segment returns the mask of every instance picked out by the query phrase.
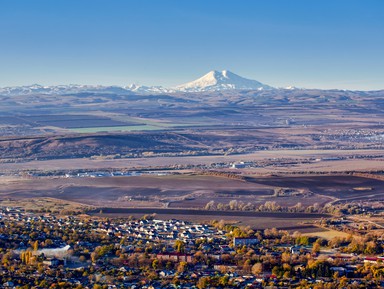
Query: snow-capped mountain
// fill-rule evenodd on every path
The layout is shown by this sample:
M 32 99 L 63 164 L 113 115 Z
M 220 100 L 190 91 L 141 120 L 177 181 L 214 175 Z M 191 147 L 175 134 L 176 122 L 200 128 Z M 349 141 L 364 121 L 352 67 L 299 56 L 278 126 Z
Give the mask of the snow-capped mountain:
M 35 84 L 28 86 L 8 87 L 0 88 L 0 95 L 31 95 L 35 94 L 58 95 L 68 94 L 89 93 L 103 93 L 126 94 L 130 94 L 131 91 L 119 86 L 103 86 L 99 85 L 95 86 L 89 85 L 64 85 L 48 86 L 44 86 Z
M 292 85 L 288 85 L 290 86 L 278 87 L 277 88 L 278 90 L 293 91 L 294 91 L 306 90 L 306 88 L 294 86 Z
M 79 85 L 73 84 L 67 85 L 45 86 L 37 84 L 26 86 L 8 87 L 0 88 L 0 95 L 14 96 L 15 95 L 36 95 L 40 94 L 47 95 L 62 95 L 71 94 L 92 93 L 96 94 L 100 93 L 107 94 L 128 95 L 135 94 L 159 94 L 183 92 L 210 92 L 226 90 L 269 90 L 274 88 L 254 80 L 247 79 L 226 70 L 220 71 L 212 71 L 200 78 L 194 81 L 172 88 L 167 88 L 160 86 L 141 86 L 133 84 L 128 86 L 113 86 L 91 85 Z
M 175 90 L 186 92 L 206 92 L 210 91 L 231 90 L 269 90 L 274 88 L 254 80 L 246 79 L 227 70 L 219 71 L 212 70 L 208 73 L 202 77 L 198 79 L 179 86 L 175 87 Z
M 165 88 L 161 86 L 144 86 L 133 84 L 130 85 L 123 88 L 133 92 L 138 93 L 145 93 L 143 94 L 150 93 L 161 93 L 159 94 L 166 93 L 171 93 L 175 91 L 172 89 Z
M 41 95 L 39 94 L 48 95 L 61 95 L 72 94 L 91 93 L 96 94 L 100 93 L 107 94 L 127 95 L 136 94 L 160 94 L 176 92 L 174 90 L 166 88 L 159 86 L 140 86 L 133 84 L 124 87 L 118 86 L 103 86 L 99 85 L 95 86 L 91 85 L 65 85 L 49 86 L 45 86 L 34 84 L 35 85 L 26 86 L 8 87 L 0 88 L 0 95 L 14 96 L 17 95 Z

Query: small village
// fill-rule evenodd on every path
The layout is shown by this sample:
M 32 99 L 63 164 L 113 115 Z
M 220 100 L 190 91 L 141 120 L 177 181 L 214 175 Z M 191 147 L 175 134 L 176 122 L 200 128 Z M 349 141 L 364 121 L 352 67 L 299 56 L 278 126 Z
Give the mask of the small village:
M 177 220 L 159 220 L 153 215 L 146 215 L 140 218 L 109 219 L 84 215 L 70 216 L 61 216 L 48 213 L 30 213 L 18 208 L 1 207 L 0 236 L 1 259 L 0 276 L 0 288 L 213 288 L 328 288 L 377 288 L 384 285 L 383 242 L 380 238 L 367 234 L 364 238 L 356 239 L 352 236 L 345 238 L 336 237 L 330 240 L 305 236 L 297 232 L 291 233 L 274 229 L 255 231 L 248 227 L 240 227 L 213 220 L 209 223 L 201 224 Z

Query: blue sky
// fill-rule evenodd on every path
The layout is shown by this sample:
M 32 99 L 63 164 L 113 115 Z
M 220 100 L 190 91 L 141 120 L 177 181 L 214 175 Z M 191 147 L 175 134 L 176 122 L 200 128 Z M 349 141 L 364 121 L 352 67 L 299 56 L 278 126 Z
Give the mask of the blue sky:
M 384 1 L 378 0 L 212 0 L 0 0 L 0 86 L 26 85 L 36 83 L 45 85 L 74 83 L 81 84 L 127 85 L 131 83 L 146 85 L 157 85 L 172 86 L 192 80 L 214 69 L 219 70 L 227 69 L 240 75 L 278 87 L 292 85 L 311 88 L 370 89 L 384 89 Z

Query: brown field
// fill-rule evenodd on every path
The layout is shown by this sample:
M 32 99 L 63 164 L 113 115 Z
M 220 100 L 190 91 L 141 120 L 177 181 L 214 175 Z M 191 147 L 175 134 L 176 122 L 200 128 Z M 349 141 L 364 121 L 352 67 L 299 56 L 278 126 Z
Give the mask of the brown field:
M 183 165 L 187 166 L 208 165 L 215 163 L 225 162 L 229 163 L 239 161 L 258 161 L 283 158 L 297 160 L 304 160 L 310 158 L 341 157 L 360 155 L 363 156 L 375 156 L 379 157 L 383 155 L 383 150 L 373 150 L 274 150 L 262 151 L 237 155 L 188 156 L 168 157 L 156 157 L 120 159 L 107 160 L 103 159 L 80 158 L 24 161 L 4 163 L 1 164 L 1 171 L 5 172 L 9 171 L 26 170 L 64 170 L 87 169 L 120 168 L 126 168 L 130 169 L 135 168 L 165 167 Z M 245 173 L 254 174 L 271 174 L 275 173 L 312 171 L 317 172 L 342 172 L 350 170 L 364 171 L 367 170 L 382 170 L 384 166 L 384 161 L 382 157 L 375 160 L 369 159 L 346 159 L 334 161 L 325 161 L 310 163 L 303 163 L 296 165 L 291 165 L 282 167 L 273 165 L 243 170 Z
M 320 214 L 293 214 L 285 213 L 251 212 L 217 212 L 197 210 L 181 210 L 175 209 L 169 210 L 149 209 L 151 208 L 131 209 L 103 208 L 101 212 L 99 209 L 92 211 L 91 215 L 103 217 L 116 218 L 120 218 L 129 216 L 133 216 L 138 218 L 148 214 L 154 214 L 156 219 L 162 219 L 166 220 L 171 219 L 177 219 L 195 222 L 208 223 L 213 220 L 223 220 L 227 223 L 249 226 L 255 229 L 275 228 L 280 229 L 287 230 L 291 232 L 298 231 L 305 233 L 322 231 L 321 229 L 311 224 L 322 217 L 326 217 L 326 215 Z
M 384 181 L 360 177 L 344 175 L 322 176 L 299 176 L 249 177 L 246 181 L 230 179 L 221 177 L 194 175 L 146 176 L 87 178 L 0 178 L 0 190 L 1 198 L 15 198 L 48 197 L 77 202 L 97 206 L 120 207 L 164 207 L 165 202 L 171 208 L 203 208 L 207 202 L 212 200 L 216 202 L 227 203 L 232 200 L 242 201 L 246 203 L 260 204 L 269 201 L 274 201 L 283 206 L 292 206 L 299 202 L 306 206 L 315 203 L 324 204 L 332 201 L 382 198 L 384 194 Z M 273 196 L 274 188 L 304 189 L 314 193 L 301 195 L 278 197 Z M 368 187 L 373 189 L 366 191 L 356 191 L 355 187 Z
M 311 237 L 319 237 L 328 240 L 330 240 L 336 237 L 341 238 L 347 238 L 351 235 L 349 234 L 344 232 L 332 230 L 317 228 L 317 230 L 315 230 L 312 232 L 304 232 L 304 234 L 303 235 Z
M 14 199 L 8 198 L 10 199 L 4 199 L 0 201 L 0 206 L 15 207 L 20 207 L 28 211 L 35 210 L 39 210 L 43 209 L 47 211 L 56 213 L 71 212 L 81 212 L 93 209 L 93 206 L 85 205 L 74 202 L 51 198 L 47 198 L 41 197 L 43 198 L 34 198 Z
M 156 213 L 163 217 L 184 218 L 198 220 L 224 219 L 228 221 L 240 222 L 260 229 L 270 227 L 286 228 L 290 230 L 300 229 L 314 231 L 309 226 L 313 221 L 322 217 L 318 215 L 298 214 L 281 214 L 233 211 L 201 211 L 209 201 L 226 204 L 233 200 L 245 203 L 251 203 L 257 206 L 268 201 L 273 201 L 282 206 L 293 206 L 300 202 L 304 207 L 318 203 L 322 205 L 331 202 L 349 200 L 382 198 L 384 193 L 383 181 L 347 175 L 319 176 L 251 177 L 246 181 L 230 179 L 221 177 L 194 175 L 188 175 L 148 176 L 89 178 L 0 178 L 0 198 L 3 202 L 9 200 L 21 202 L 43 198 L 56 199 L 65 202 L 72 202 L 102 208 L 108 207 L 111 211 L 102 212 L 110 216 L 115 216 L 131 214 L 139 215 L 149 213 Z M 311 194 L 279 197 L 273 196 L 273 192 L 276 187 L 281 187 L 314 192 Z M 368 187 L 373 189 L 368 191 L 356 191 L 355 187 Z M 45 204 L 33 204 L 40 207 Z
M 345 175 L 345 171 L 360 172 L 382 171 L 384 167 L 383 141 L 384 137 L 383 91 L 364 92 L 331 90 L 301 90 L 215 92 L 206 94 L 119 95 L 122 92 L 60 95 L 26 95 L 0 96 L 0 200 L 3 204 L 39 207 L 52 207 L 51 201 L 115 208 L 132 208 L 201 209 L 210 201 L 227 204 L 233 200 L 257 206 L 271 200 L 286 208 L 300 203 L 305 206 L 355 200 L 384 199 L 384 181 Z M 135 170 L 168 169 L 178 172 L 209 170 L 228 171 L 250 177 L 247 182 L 209 176 L 188 175 L 157 177 L 153 176 L 98 178 L 27 178 L 22 176 L 43 174 L 62 175 L 83 170 Z M 291 218 L 275 216 L 228 216 L 220 212 L 218 216 L 171 214 L 163 212 L 162 217 L 174 216 L 206 221 L 212 217 L 251 225 L 256 228 L 273 227 L 298 228 L 313 231 L 310 218 Z M 273 196 L 274 189 L 279 187 L 308 192 L 282 197 Z M 232 162 L 250 162 L 252 166 L 239 170 L 229 168 Z M 154 131 L 132 132 L 133 129 Z
M 261 212 L 239 211 L 218 211 L 202 210 L 180 209 L 149 208 L 100 208 L 92 211 L 91 214 L 99 213 L 108 214 L 117 214 L 126 215 L 139 214 L 143 215 L 145 214 L 168 215 L 183 215 L 199 216 L 223 216 L 235 218 L 240 217 L 262 218 L 283 219 L 307 219 L 327 217 L 329 215 L 323 214 L 299 213 L 291 214 L 293 213 L 277 212 Z
M 9 197 L 16 198 L 43 197 L 49 197 L 73 201 L 81 203 L 99 206 L 126 207 L 142 206 L 146 207 L 151 206 L 163 207 L 161 200 L 165 198 L 168 201 L 180 201 L 186 198 L 193 198 L 199 202 L 199 199 L 204 199 L 203 205 L 213 198 L 217 192 L 223 192 L 227 194 L 234 194 L 238 191 L 251 191 L 262 198 L 266 195 L 271 195 L 271 187 L 262 185 L 257 185 L 237 180 L 232 180 L 220 177 L 181 175 L 183 176 L 164 176 L 160 177 L 152 176 L 130 177 L 86 178 L 51 178 L 23 179 L 19 178 L 13 179 L 4 179 L 0 192 L 3 198 Z M 130 201 L 123 201 L 119 198 L 127 196 L 141 197 L 145 202 L 140 200 Z
M 308 188 L 314 193 L 332 197 L 342 200 L 356 200 L 360 199 L 364 200 L 384 197 L 384 182 L 380 180 L 344 175 L 333 175 L 329 176 L 308 176 L 286 177 L 280 177 L 266 178 L 258 177 L 249 179 L 249 181 L 257 183 L 257 184 L 272 185 L 279 187 L 300 188 Z M 356 187 L 371 188 L 368 190 L 363 191 L 361 190 L 356 190 Z

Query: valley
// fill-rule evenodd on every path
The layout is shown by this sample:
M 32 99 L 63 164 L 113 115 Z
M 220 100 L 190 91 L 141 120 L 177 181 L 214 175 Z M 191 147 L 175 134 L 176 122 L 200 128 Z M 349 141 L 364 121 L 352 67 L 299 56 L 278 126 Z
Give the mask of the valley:
M 371 204 L 381 208 L 383 199 L 381 187 L 384 167 L 383 138 L 384 132 L 383 91 L 359 91 L 296 89 L 277 89 L 256 81 L 246 79 L 227 71 L 213 71 L 199 79 L 172 89 L 130 86 L 125 87 L 77 86 L 44 87 L 38 86 L 1 89 L 0 94 L 1 105 L 0 130 L 0 164 L 1 200 L 3 204 L 24 204 L 22 200 L 34 199 L 73 202 L 81 207 L 107 211 L 114 215 L 115 211 L 139 214 L 131 209 L 166 216 L 188 217 L 179 210 L 191 210 L 189 216 L 212 214 L 219 219 L 226 219 L 261 228 L 270 228 L 273 218 L 268 215 L 271 211 L 287 214 L 289 222 L 277 217 L 276 227 L 305 229 L 318 221 L 320 217 L 300 214 L 333 214 L 348 203 L 366 208 Z M 255 218 L 254 213 L 267 215 Z
M 384 16 L 384 0 L 244 1 L 187 0 L 179 1 L 92 0 L 40 1 L 1 1 L 0 28 L 0 289 L 260 289 L 264 288 L 305 289 L 384 289 Z

